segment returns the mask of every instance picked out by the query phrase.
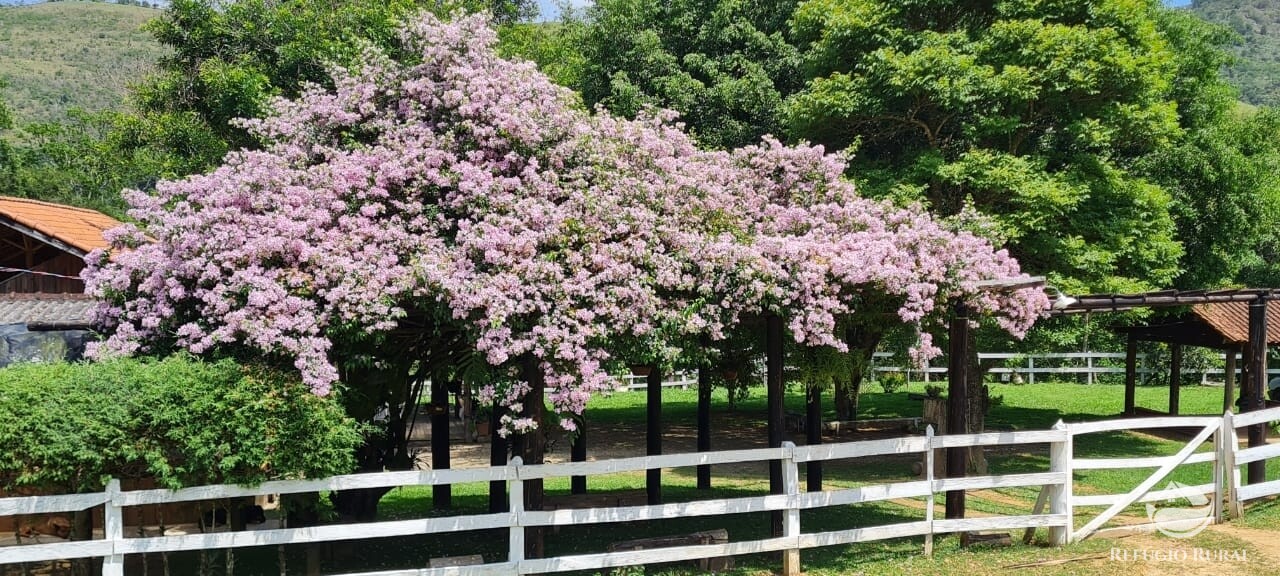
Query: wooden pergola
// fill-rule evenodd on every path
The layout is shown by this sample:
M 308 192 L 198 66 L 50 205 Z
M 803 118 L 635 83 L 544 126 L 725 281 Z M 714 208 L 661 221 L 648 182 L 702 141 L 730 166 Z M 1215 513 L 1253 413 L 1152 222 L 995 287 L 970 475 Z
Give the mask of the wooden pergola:
M 1236 355 L 1242 353 L 1244 361 L 1240 400 L 1245 412 L 1265 409 L 1264 393 L 1267 383 L 1267 347 L 1280 343 L 1280 308 L 1267 306 L 1270 301 L 1280 299 L 1280 288 L 1246 288 L 1241 289 L 1181 291 L 1172 290 L 1135 294 L 1096 294 L 1077 297 L 1075 302 L 1052 311 L 1057 314 L 1125 311 L 1140 308 L 1189 307 L 1189 312 L 1162 324 L 1117 328 L 1128 336 L 1126 362 L 1124 414 L 1132 415 L 1138 411 L 1135 405 L 1137 343 L 1141 341 L 1165 342 L 1171 346 L 1169 397 L 1169 414 L 1179 414 L 1179 389 L 1183 346 L 1200 346 L 1225 351 L 1227 357 L 1223 410 L 1232 409 L 1235 383 Z M 1248 428 L 1249 447 L 1260 446 L 1266 443 L 1266 425 L 1260 424 Z M 1249 463 L 1248 480 L 1250 484 L 1265 481 L 1265 461 Z

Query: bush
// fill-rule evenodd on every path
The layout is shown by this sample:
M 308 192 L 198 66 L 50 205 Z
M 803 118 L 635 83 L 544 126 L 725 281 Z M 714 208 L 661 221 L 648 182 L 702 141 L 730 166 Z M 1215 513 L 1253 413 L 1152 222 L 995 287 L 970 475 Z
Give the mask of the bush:
M 316 397 L 293 376 L 265 368 L 240 365 L 228 360 L 207 363 L 184 356 L 160 360 L 118 359 L 95 363 L 29 364 L 0 369 L 0 449 L 0 490 L 31 487 L 43 490 L 86 491 L 102 490 L 108 478 L 150 477 L 165 488 L 214 483 L 254 484 L 273 479 L 328 476 L 354 470 L 354 452 L 364 439 L 356 422 L 345 416 L 337 399 Z
M 906 376 L 897 372 L 886 372 L 881 374 L 878 382 L 885 393 L 891 394 L 905 387 L 906 383 Z

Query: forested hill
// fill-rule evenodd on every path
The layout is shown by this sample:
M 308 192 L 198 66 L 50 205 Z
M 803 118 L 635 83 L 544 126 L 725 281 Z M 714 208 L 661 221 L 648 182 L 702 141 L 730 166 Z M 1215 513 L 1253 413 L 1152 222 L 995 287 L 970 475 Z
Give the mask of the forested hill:
M 109 3 L 69 2 L 53 2 L 24 6 L 0 7 L 0 78 L 7 86 L 0 90 L 0 97 L 13 112 L 15 125 L 63 119 L 67 109 L 99 110 L 119 107 L 124 99 L 127 86 L 140 80 L 165 50 L 140 28 L 143 23 L 159 15 L 155 9 Z
M 1190 9 L 1207 20 L 1227 26 L 1242 36 L 1242 42 L 1234 50 L 1239 58 L 1238 63 L 1226 72 L 1230 81 L 1241 89 L 1243 100 L 1252 104 L 1275 106 L 1280 105 L 1280 0 L 1196 0 Z

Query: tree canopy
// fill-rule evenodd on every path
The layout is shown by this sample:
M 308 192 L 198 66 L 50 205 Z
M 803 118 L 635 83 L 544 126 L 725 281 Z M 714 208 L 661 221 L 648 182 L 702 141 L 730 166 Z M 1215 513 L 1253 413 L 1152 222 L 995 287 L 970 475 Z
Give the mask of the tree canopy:
M 727 148 L 752 144 L 765 134 L 782 135 L 781 100 L 802 85 L 800 54 L 783 36 L 796 0 L 753 2 L 738 0 L 653 2 L 645 0 L 599 0 L 588 10 L 589 25 L 581 38 L 582 69 L 576 85 L 589 105 L 602 104 L 619 115 L 633 117 L 648 105 L 679 111 L 694 137 L 708 148 Z
M 294 362 L 313 391 L 325 394 L 337 380 L 346 352 L 367 338 L 392 337 L 415 325 L 424 334 L 447 328 L 467 334 L 466 344 L 500 370 L 532 357 L 551 388 L 550 402 L 560 414 L 580 414 L 590 393 L 610 386 L 610 362 L 667 362 L 685 342 L 725 338 L 748 315 L 778 314 L 796 343 L 845 349 L 837 322 L 871 299 L 889 298 L 905 323 L 940 323 L 948 301 L 963 300 L 1021 335 L 1048 304 L 1041 292 L 981 293 L 974 281 L 1019 275 L 1017 262 L 975 234 L 949 229 L 917 207 L 902 208 L 856 196 L 842 159 L 810 146 L 788 147 L 773 139 L 729 152 L 702 151 L 663 114 L 630 120 L 582 109 L 571 91 L 553 84 L 530 63 L 502 60 L 495 52 L 497 37 L 482 16 L 443 22 L 428 13 L 406 24 L 399 53 L 368 46 L 353 71 L 334 70 L 330 89 L 314 84 L 295 99 L 274 99 L 263 118 L 237 123 L 262 141 L 262 149 L 234 152 L 214 171 L 126 194 L 138 223 L 110 234 L 116 250 L 89 255 L 87 291 L 105 300 L 99 317 L 113 332 L 98 353 L 126 353 L 181 348 L 200 353 L 231 346 Z M 515 377 L 486 393 L 518 413 L 506 422 L 511 430 L 527 430 L 536 424 L 518 414 L 527 380 Z M 917 351 L 922 357 L 938 354 L 925 335 Z
M 1178 136 L 1177 112 L 1169 93 L 1175 70 L 1173 55 L 1155 23 L 1159 3 L 1106 0 L 1050 4 L 1022 0 L 922 2 L 810 0 L 799 7 L 791 23 L 812 79 L 804 90 L 787 101 L 785 113 L 792 135 L 835 146 L 853 146 L 858 151 L 854 164 L 868 193 L 926 201 L 937 214 L 955 214 L 968 203 L 995 219 L 997 232 L 1026 268 L 1049 273 L 1053 281 L 1066 290 L 1131 291 L 1166 285 L 1176 276 L 1181 248 L 1175 239 L 1168 192 L 1126 170 L 1129 162 Z

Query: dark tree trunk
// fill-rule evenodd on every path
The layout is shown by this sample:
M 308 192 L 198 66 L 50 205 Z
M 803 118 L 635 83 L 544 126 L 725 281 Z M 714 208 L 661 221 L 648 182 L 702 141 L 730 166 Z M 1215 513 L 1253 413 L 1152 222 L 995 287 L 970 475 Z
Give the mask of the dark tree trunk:
M 711 367 L 703 366 L 698 369 L 697 446 L 697 452 L 707 452 L 711 450 L 711 420 L 710 416 L 711 410 L 712 384 L 710 374 Z M 711 465 L 699 465 L 696 470 L 697 478 L 697 487 L 701 490 L 709 490 L 711 486 Z
M 535 357 L 529 356 L 524 359 L 523 371 L 526 380 L 532 387 L 523 400 L 523 413 L 537 424 L 535 429 L 519 435 L 517 439 L 517 447 L 522 460 L 525 465 L 543 464 L 546 444 L 545 429 L 544 377 Z M 543 510 L 544 486 L 542 479 L 531 479 L 524 482 L 524 506 L 526 510 Z M 544 533 L 541 527 L 526 528 L 526 558 L 544 558 Z
M 883 330 L 861 325 L 847 328 L 845 334 L 845 341 L 852 359 L 852 368 L 847 381 L 836 380 L 833 398 L 836 410 L 836 419 L 840 421 L 856 421 L 858 408 L 858 399 L 866 370 L 869 365 L 875 350 L 883 336 Z
M 378 502 L 392 488 L 380 488 L 344 490 L 330 493 L 329 498 L 334 510 L 338 514 L 340 523 L 369 522 L 376 520 Z M 367 442 L 359 450 L 357 456 L 358 470 L 362 472 L 383 472 L 384 461 L 376 442 Z
M 768 436 L 768 447 L 775 448 L 781 446 L 784 433 L 784 406 L 785 394 L 784 371 L 785 363 L 783 338 L 784 332 L 782 319 L 776 315 L 770 315 L 767 319 L 766 332 L 767 398 L 768 420 L 767 424 Z M 772 460 L 769 465 L 770 487 L 770 494 L 783 494 L 782 462 L 778 460 Z M 781 511 L 773 511 L 771 515 L 771 535 L 781 537 L 783 528 L 783 516 Z
M 985 431 L 985 417 L 989 409 L 989 387 L 983 382 L 987 368 L 979 362 L 977 354 L 977 330 L 971 328 L 964 331 L 967 336 L 965 349 L 968 356 L 967 365 L 967 407 L 966 416 L 968 433 L 980 433 Z M 979 475 L 987 475 L 988 465 L 983 447 L 977 446 L 968 449 L 968 470 Z
M 433 469 L 442 470 L 450 468 L 450 415 L 448 398 L 449 394 L 449 386 L 447 382 L 442 381 L 432 383 L 430 423 L 431 427 L 431 450 L 432 454 L 431 465 Z M 438 510 L 446 510 L 451 508 L 451 485 L 444 484 L 433 486 L 433 507 Z

